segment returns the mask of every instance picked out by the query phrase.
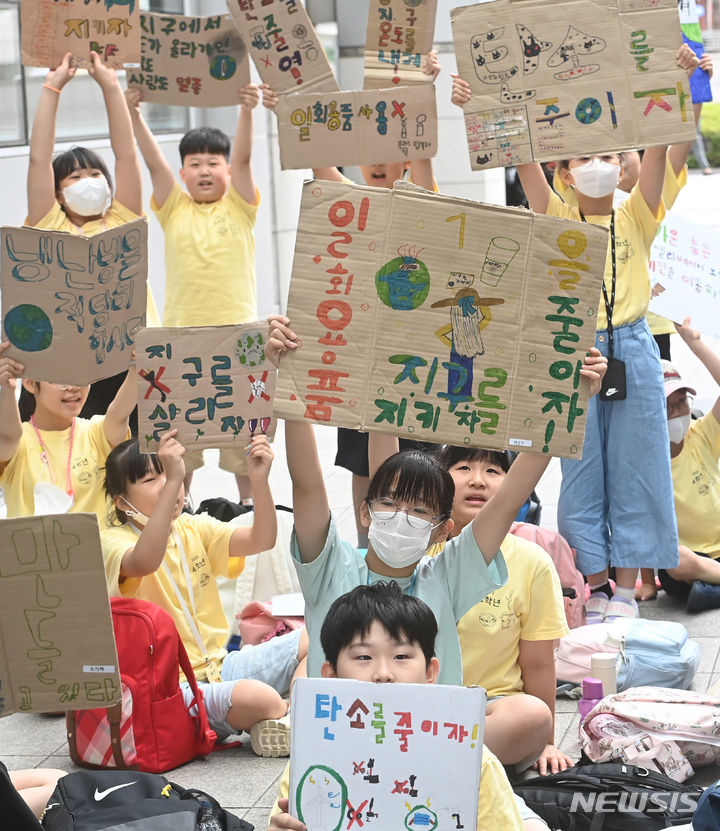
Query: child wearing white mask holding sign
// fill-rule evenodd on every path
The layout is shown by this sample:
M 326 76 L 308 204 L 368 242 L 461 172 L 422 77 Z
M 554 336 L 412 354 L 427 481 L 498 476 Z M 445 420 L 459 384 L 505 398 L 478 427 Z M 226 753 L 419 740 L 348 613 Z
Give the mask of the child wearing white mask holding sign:
M 591 594 L 586 607 L 588 624 L 639 615 L 634 590 L 638 567 L 673 568 L 678 564 L 677 537 L 664 402 L 663 379 L 658 350 L 645 319 L 650 299 L 649 250 L 665 211 L 662 198 L 667 146 L 646 149 L 638 182 L 628 198 L 614 211 L 613 196 L 623 170 L 619 153 L 580 156 L 559 162 L 556 177 L 560 194 L 551 189 L 538 163 L 519 165 L 517 171 L 533 212 L 601 225 L 610 231 L 603 289 L 598 308 L 596 346 L 608 359 L 608 369 L 600 394 L 589 402 L 582 460 L 561 459 L 563 477 L 558 507 L 558 530 L 577 551 L 578 566 L 589 582 Z M 470 86 L 462 79 L 454 78 L 452 102 L 460 106 L 470 99 Z M 692 71 L 698 65 L 694 53 L 685 44 L 677 53 L 677 65 Z M 608 581 L 610 564 L 616 569 L 616 587 L 613 593 Z M 566 203 L 560 195 L 572 190 L 573 198 Z
M 549 464 L 550 455 L 521 453 L 491 502 L 484 506 L 459 535 L 447 542 L 441 554 L 433 558 L 425 556 L 429 548 L 452 535 L 453 478 L 435 458 L 421 451 L 411 450 L 388 457 L 373 474 L 374 462 L 383 455 L 382 436 L 370 434 L 369 449 L 371 478 L 367 497 L 361 505 L 361 517 L 368 530 L 369 543 L 366 555 L 341 538 L 330 509 L 312 423 L 285 421 L 288 466 L 293 486 L 294 528 L 291 551 L 305 599 L 305 619 L 310 642 L 308 653 L 308 677 L 319 677 L 324 658 L 319 638 L 321 625 L 333 601 L 356 586 L 394 579 L 405 593 L 421 599 L 431 608 L 438 622 L 437 654 L 440 664 L 439 683 L 462 684 L 462 666 L 456 621 L 508 578 L 500 546 L 518 512 Z M 267 356 L 276 364 L 281 353 L 300 346 L 287 317 L 271 317 Z M 605 359 L 593 348 L 580 372 L 588 380 L 591 395 L 598 390 L 606 365 Z

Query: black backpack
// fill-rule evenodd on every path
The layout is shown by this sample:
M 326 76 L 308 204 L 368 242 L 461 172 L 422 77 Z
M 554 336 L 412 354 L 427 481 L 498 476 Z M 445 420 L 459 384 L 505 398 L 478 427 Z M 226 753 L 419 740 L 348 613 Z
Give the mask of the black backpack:
M 659 773 L 652 772 L 642 767 L 620 762 L 609 762 L 576 766 L 556 774 L 535 777 L 512 786 L 514 791 L 523 798 L 528 806 L 547 822 L 550 828 L 565 831 L 656 831 L 672 826 L 690 823 L 703 789 L 697 786 L 683 785 Z
M 99 831 L 130 827 L 135 831 L 242 831 L 253 831 L 254 826 L 226 811 L 211 796 L 197 789 L 186 789 L 170 782 L 163 775 L 125 770 L 92 770 L 71 773 L 60 778 L 42 817 L 42 827 L 48 831 Z

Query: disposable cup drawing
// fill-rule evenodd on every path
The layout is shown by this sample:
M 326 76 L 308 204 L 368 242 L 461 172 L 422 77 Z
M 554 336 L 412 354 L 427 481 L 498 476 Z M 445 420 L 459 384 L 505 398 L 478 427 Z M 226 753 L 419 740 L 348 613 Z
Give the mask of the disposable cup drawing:
M 486 284 L 493 286 L 497 285 L 520 248 L 519 243 L 513 239 L 501 236 L 496 236 L 491 239 L 486 253 L 480 280 Z

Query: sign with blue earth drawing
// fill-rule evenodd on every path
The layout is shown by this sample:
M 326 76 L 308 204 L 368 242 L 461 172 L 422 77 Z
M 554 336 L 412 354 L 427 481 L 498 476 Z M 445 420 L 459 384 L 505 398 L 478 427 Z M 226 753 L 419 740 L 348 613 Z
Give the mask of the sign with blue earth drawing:
M 483 746 L 486 694 L 483 688 L 414 683 L 381 684 L 336 678 L 300 678 L 294 687 L 291 714 L 293 739 L 290 760 L 289 811 L 311 831 L 332 831 L 364 827 L 402 830 L 476 829 Z
M 273 416 L 273 400 L 277 374 L 275 368 L 266 358 L 264 349 L 268 333 L 267 321 L 254 323 L 212 327 L 156 327 L 145 329 L 138 333 L 137 345 L 139 446 L 142 452 L 156 452 L 160 438 L 165 431 L 174 428 L 178 430 L 177 438 L 188 450 L 232 446 L 243 450 L 254 435 L 274 436 L 276 420 Z
M 588 392 L 587 381 L 578 374 L 587 350 L 593 345 L 607 248 L 606 228 L 538 215 L 523 209 L 498 207 L 426 191 L 400 182 L 392 190 L 316 180 L 304 184 L 287 312 L 304 346 L 281 357 L 275 416 L 371 431 L 381 431 L 419 440 L 531 451 L 578 458 L 582 455 Z
M 451 10 L 452 27 L 459 74 L 471 86 L 472 98 L 463 106 L 472 169 L 483 169 L 694 140 L 696 136 L 688 75 L 676 65 L 676 53 L 682 41 L 676 0 L 561 0 L 551 3 L 522 0 L 493 0 Z
M 139 219 L 91 237 L 25 227 L 3 227 L 0 236 L 0 291 L 2 303 L 2 339 L 12 344 L 5 354 L 24 365 L 24 377 L 59 383 L 85 385 L 126 370 L 130 362 L 136 333 L 145 323 L 147 296 L 147 221 Z

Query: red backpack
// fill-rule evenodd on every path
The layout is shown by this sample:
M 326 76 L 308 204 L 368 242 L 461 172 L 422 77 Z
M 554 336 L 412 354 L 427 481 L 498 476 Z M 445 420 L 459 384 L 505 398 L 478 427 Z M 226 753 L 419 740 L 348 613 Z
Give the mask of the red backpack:
M 576 567 L 575 551 L 559 533 L 524 522 L 516 522 L 511 526 L 510 533 L 535 543 L 545 550 L 551 558 L 558 574 L 563 592 L 563 599 L 568 626 L 572 629 L 585 624 L 585 585 L 583 576 Z
M 154 773 L 162 773 L 212 751 L 218 737 L 210 727 L 201 692 L 198 688 L 190 661 L 171 616 L 158 605 L 135 598 L 112 597 L 111 608 L 121 679 L 122 701 L 110 707 L 67 712 L 66 722 L 70 756 L 76 764 L 91 768 L 134 769 Z M 193 715 L 185 703 L 179 684 L 180 667 L 193 690 L 197 715 Z

